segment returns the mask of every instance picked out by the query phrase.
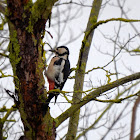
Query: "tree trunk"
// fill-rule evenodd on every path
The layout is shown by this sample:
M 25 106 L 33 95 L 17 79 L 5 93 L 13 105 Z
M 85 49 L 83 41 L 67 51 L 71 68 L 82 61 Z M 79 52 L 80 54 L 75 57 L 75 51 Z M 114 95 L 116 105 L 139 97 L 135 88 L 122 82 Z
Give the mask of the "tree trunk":
M 15 78 L 14 77 L 15 89 L 15 96 L 18 96 L 18 100 L 16 101 L 16 105 L 19 110 L 24 127 L 24 139 L 31 140 L 54 140 L 56 135 L 55 132 L 55 124 L 54 119 L 50 116 L 49 109 L 45 104 L 45 99 L 46 101 L 47 95 L 44 86 L 45 80 L 44 82 L 43 73 L 44 67 L 45 67 L 43 59 L 43 46 L 41 46 L 41 40 L 45 30 L 45 24 L 51 13 L 52 6 L 56 0 L 48 1 L 42 0 L 38 1 L 34 4 L 27 0 L 7 0 L 8 14 L 7 18 L 9 19 L 8 23 L 10 32 L 10 36 L 9 51 L 10 52 L 9 56 Z M 39 7 L 44 6 L 41 8 Z

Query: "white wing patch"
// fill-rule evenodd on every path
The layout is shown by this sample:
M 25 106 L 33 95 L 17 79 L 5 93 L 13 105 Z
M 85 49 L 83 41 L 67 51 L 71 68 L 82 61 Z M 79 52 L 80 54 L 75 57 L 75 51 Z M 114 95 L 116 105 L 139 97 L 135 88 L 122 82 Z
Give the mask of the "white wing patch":
M 55 82 L 59 85 L 64 82 L 64 75 L 63 71 L 65 63 L 65 60 L 62 60 L 61 65 L 55 65 L 60 68 L 57 68 L 58 72 L 57 74 L 56 72 L 56 76 L 58 73 L 58 79 L 55 79 Z
M 64 75 L 63 71 L 65 63 L 65 60 L 62 60 L 61 67 L 60 66 L 61 70 L 60 68 L 60 74 L 59 79 L 61 83 L 64 82 Z

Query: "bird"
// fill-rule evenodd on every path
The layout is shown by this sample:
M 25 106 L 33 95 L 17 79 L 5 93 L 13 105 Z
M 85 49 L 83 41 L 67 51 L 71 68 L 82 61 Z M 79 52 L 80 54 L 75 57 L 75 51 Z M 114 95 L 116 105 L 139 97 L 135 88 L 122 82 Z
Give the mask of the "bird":
M 54 53 L 55 55 L 51 60 L 46 71 L 45 70 L 45 75 L 47 78 L 49 85 L 49 91 L 55 89 L 57 89 L 62 90 L 66 81 L 67 81 L 68 77 L 70 73 L 70 69 L 69 54 L 69 49 L 65 46 L 61 46 L 54 49 L 48 50 Z M 57 98 L 59 94 L 58 92 L 50 92 L 48 97 L 47 99 L 47 103 L 49 103 L 54 96 L 55 98 L 55 104 L 57 99 Z

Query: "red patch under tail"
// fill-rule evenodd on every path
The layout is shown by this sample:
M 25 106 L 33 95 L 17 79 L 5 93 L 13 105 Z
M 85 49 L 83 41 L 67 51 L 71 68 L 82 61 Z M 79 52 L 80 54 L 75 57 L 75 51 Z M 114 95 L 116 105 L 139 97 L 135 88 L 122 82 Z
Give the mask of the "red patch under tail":
M 48 79 L 49 85 L 49 90 L 53 90 L 55 85 L 55 82 Z

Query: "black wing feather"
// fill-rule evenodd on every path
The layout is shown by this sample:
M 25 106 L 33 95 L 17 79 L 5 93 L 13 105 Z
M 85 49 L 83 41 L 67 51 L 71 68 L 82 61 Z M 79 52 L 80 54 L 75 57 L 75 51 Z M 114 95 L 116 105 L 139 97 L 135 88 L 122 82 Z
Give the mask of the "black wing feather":
M 63 76 L 63 81 L 61 84 L 61 81 L 59 80 L 60 76 L 59 78 L 60 74 L 60 73 L 57 74 L 55 80 L 55 81 L 59 81 L 60 82 L 55 82 L 55 89 L 59 88 L 61 91 L 70 73 L 70 64 L 69 60 L 66 60 L 62 58 L 58 59 L 60 60 L 54 62 L 54 65 L 61 65 L 63 60 L 64 62 L 65 60 L 65 63 L 64 68 L 62 72 L 64 77 Z

